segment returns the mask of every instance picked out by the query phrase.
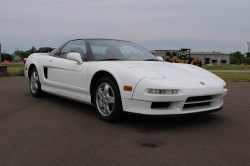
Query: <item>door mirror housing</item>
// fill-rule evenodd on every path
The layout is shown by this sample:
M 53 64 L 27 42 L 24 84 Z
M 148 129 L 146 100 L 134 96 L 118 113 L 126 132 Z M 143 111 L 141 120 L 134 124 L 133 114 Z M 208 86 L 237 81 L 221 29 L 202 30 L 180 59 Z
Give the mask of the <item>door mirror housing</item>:
M 82 58 L 81 60 L 81 55 L 78 53 L 76 52 L 72 52 L 67 54 L 67 59 L 70 60 L 76 61 L 79 65 L 83 63 Z

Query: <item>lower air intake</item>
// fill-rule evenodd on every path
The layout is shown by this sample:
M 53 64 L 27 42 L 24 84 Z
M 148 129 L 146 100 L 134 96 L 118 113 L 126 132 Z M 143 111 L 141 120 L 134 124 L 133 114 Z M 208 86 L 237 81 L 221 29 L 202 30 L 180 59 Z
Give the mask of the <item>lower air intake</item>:
M 199 96 L 191 97 L 187 98 L 186 102 L 193 102 L 198 101 L 211 100 L 213 96 L 209 95 L 211 96 Z
M 151 108 L 153 109 L 154 108 L 168 108 L 171 104 L 171 102 L 152 102 Z
M 187 108 L 198 107 L 206 106 L 210 105 L 210 102 L 205 102 L 201 103 L 197 103 L 189 104 L 185 104 L 183 108 Z

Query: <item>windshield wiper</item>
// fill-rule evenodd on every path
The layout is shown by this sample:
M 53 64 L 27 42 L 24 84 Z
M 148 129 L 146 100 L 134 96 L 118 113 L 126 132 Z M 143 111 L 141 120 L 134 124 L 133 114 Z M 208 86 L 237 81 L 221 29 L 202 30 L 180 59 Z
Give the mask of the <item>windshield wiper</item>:
M 145 59 L 147 60 L 143 60 L 146 61 L 160 61 L 156 59 Z
M 103 61 L 116 60 L 121 60 L 123 59 L 118 59 L 110 58 L 112 59 L 107 59 L 97 60 L 99 61 Z

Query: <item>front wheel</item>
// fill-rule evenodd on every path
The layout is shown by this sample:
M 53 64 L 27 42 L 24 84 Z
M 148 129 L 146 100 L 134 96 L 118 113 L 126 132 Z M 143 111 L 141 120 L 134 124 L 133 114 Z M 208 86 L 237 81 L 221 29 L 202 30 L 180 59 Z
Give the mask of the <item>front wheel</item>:
M 121 100 L 120 92 L 118 87 L 117 84 L 113 78 L 109 77 L 102 77 L 97 83 L 95 87 L 94 96 L 95 94 L 94 106 L 95 104 L 95 109 L 101 119 L 108 122 L 112 122 L 120 120 L 122 117 L 123 112 Z

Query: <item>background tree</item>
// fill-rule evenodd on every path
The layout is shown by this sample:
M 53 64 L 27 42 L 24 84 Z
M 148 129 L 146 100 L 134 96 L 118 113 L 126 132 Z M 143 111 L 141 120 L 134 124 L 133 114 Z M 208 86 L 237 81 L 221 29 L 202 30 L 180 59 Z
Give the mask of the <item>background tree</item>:
M 48 50 L 50 52 L 54 50 L 56 48 L 46 47 L 40 47 L 37 51 L 37 53 L 48 53 Z
M 23 59 L 28 57 L 31 53 L 31 50 L 26 51 L 25 52 L 23 51 L 19 51 L 15 54 L 18 55 L 23 61 Z
M 239 59 L 239 60 L 244 57 L 242 53 L 240 51 L 236 51 L 236 52 L 230 54 L 230 56 L 233 56 L 235 58 Z
M 13 59 L 12 55 L 5 53 L 1 53 L 1 62 L 5 62 L 3 61 L 6 60 L 12 61 Z
M 233 53 L 230 53 L 230 63 L 233 64 L 238 64 L 245 63 L 242 61 L 245 61 L 244 55 L 239 51 L 237 51 Z
M 32 50 L 33 46 L 31 49 L 26 51 L 22 51 L 18 50 L 13 53 L 18 56 L 23 60 L 25 59 L 23 58 L 27 58 L 31 53 L 32 55 Z M 56 48 L 48 47 L 41 47 L 35 52 L 40 53 L 48 53 L 48 51 L 50 52 L 54 50 Z M 4 60 L 10 60 L 8 61 L 12 61 L 13 60 L 13 56 L 10 54 L 4 53 L 6 54 L 2 53 L 1 54 L 1 61 L 4 62 Z M 5 57 L 5 59 L 4 59 L 4 55 Z

